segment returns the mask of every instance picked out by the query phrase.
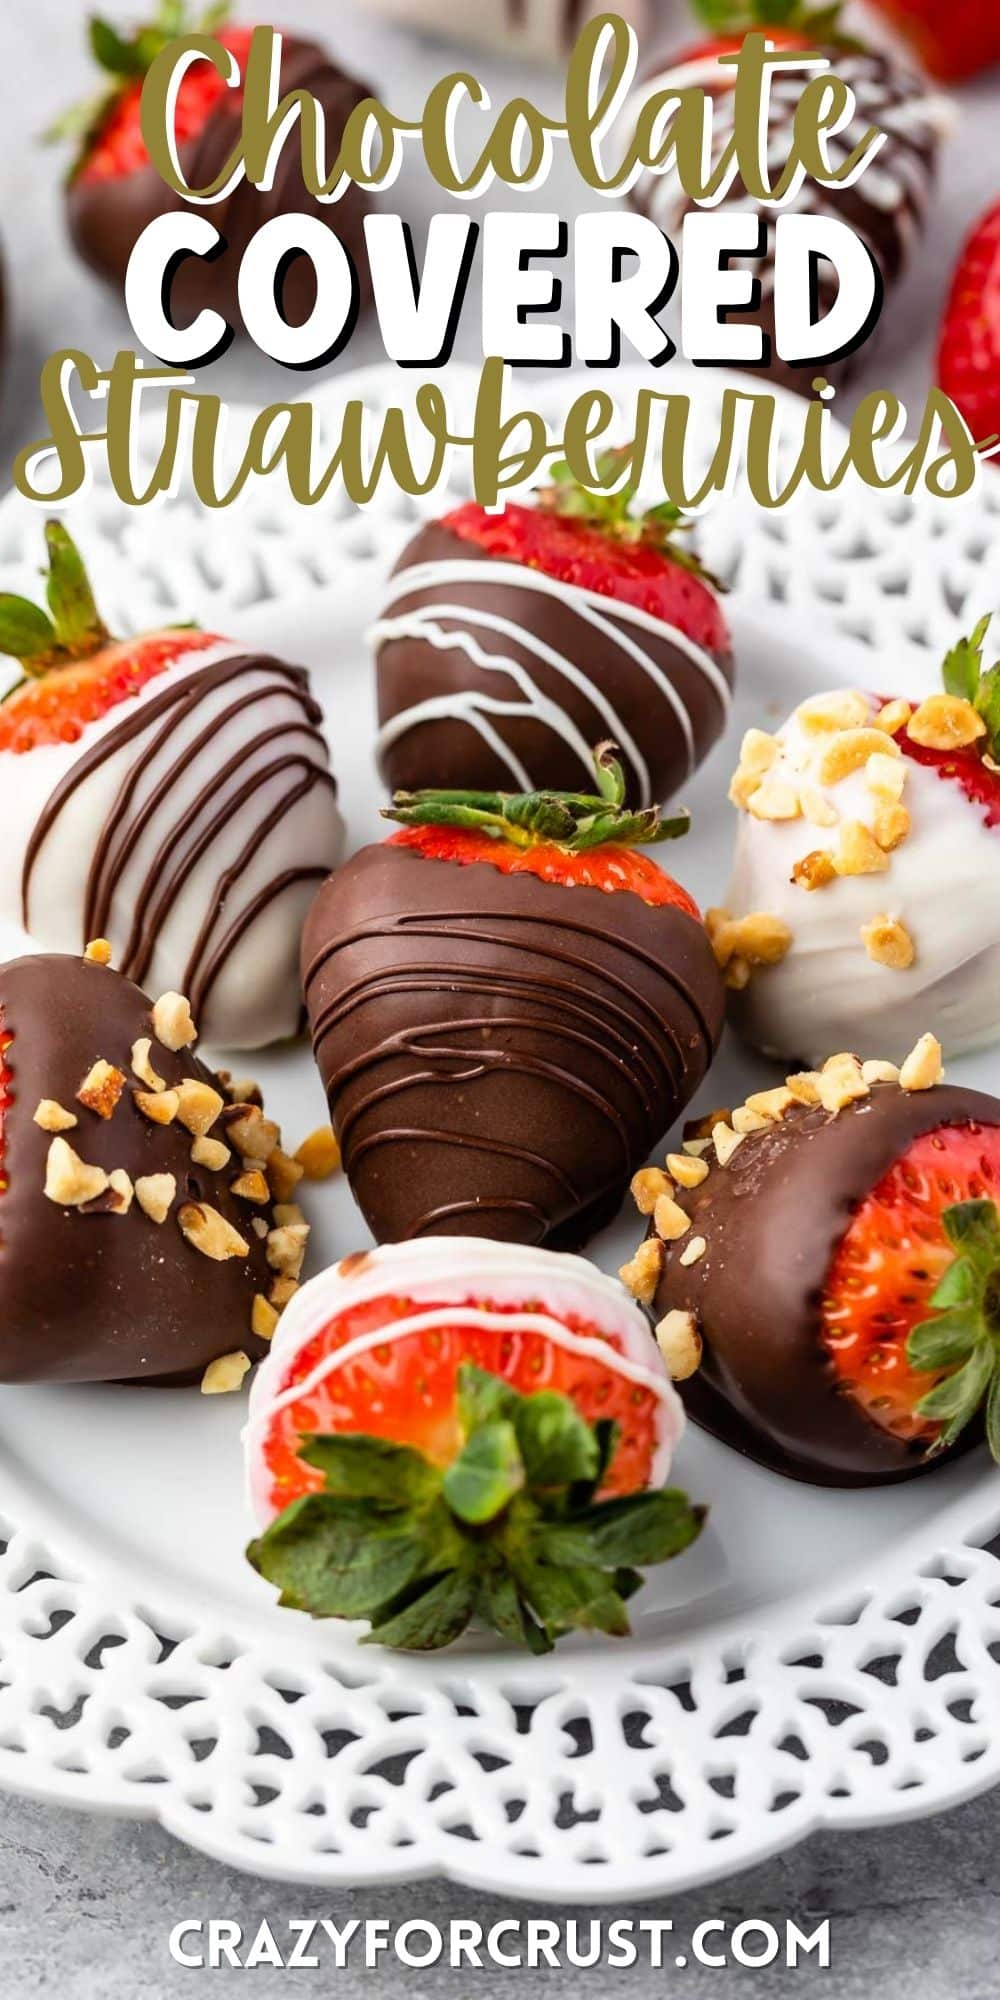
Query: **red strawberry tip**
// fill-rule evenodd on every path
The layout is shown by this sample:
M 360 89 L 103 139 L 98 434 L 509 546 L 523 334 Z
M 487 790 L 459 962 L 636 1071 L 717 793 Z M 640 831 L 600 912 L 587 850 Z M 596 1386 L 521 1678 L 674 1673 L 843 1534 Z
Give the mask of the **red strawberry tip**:
M 644 545 L 664 552 L 675 565 L 691 572 L 716 593 L 725 594 L 729 587 L 709 571 L 694 551 L 677 542 L 676 536 L 690 532 L 695 523 L 673 502 L 666 501 L 641 513 L 633 512 L 632 505 L 639 487 L 634 475 L 615 485 L 622 469 L 634 461 L 631 449 L 627 446 L 611 448 L 599 456 L 595 464 L 599 491 L 582 485 L 564 460 L 552 466 L 552 484 L 540 492 L 536 500 L 540 510 L 567 519 L 579 519 L 614 541 Z
M 153 22 L 136 27 L 128 37 L 120 33 L 113 24 L 98 16 L 91 16 L 87 28 L 90 52 L 99 68 L 111 81 L 96 94 L 66 111 L 41 136 L 48 143 L 76 140 L 79 149 L 69 171 L 70 182 L 77 177 L 112 118 L 121 99 L 140 86 L 156 58 L 171 41 L 185 34 L 217 34 L 228 22 L 231 12 L 230 0 L 213 0 L 197 14 L 190 16 L 187 0 L 161 0 Z
M 634 812 L 625 805 L 625 779 L 615 743 L 603 742 L 593 752 L 597 789 L 596 794 L 544 791 L 516 793 L 426 789 L 414 792 L 396 791 L 392 805 L 382 810 L 382 816 L 406 827 L 458 828 L 524 848 L 545 844 L 575 855 L 608 845 L 628 847 L 651 845 L 688 834 L 691 814 L 679 807 L 666 818 L 657 806 Z

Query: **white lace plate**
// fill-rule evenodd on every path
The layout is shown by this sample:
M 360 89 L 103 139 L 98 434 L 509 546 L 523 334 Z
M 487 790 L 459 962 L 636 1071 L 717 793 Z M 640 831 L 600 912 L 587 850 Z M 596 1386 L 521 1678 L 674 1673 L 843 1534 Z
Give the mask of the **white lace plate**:
M 630 1643 L 572 1641 L 547 1662 L 526 1662 L 478 1637 L 436 1659 L 400 1658 L 358 1645 L 353 1629 L 280 1612 L 240 1554 L 251 1525 L 243 1503 L 239 1438 L 243 1400 L 109 1389 L 0 1391 L 0 1783 L 38 1798 L 154 1818 L 201 1851 L 263 1875 L 307 1882 L 401 1880 L 431 1873 L 526 1897 L 597 1900 L 678 1890 L 759 1860 L 822 1825 L 871 1825 L 953 1805 L 1000 1778 L 1000 1567 L 985 1545 L 1000 1531 L 1000 1478 L 981 1454 L 896 1490 L 832 1494 L 783 1482 L 691 1430 L 676 1475 L 713 1512 L 702 1544 L 646 1586 Z M 703 903 L 723 889 L 731 827 L 724 796 L 734 744 L 749 721 L 775 720 L 809 690 L 844 681 L 910 690 L 930 684 L 943 646 L 998 600 L 1000 479 L 988 468 L 983 496 L 949 507 L 889 500 L 854 488 L 768 517 L 735 497 L 703 524 L 707 559 L 736 586 L 730 604 L 742 676 L 730 738 L 688 790 L 698 830 L 670 862 Z M 381 498 L 363 518 L 341 507 L 304 515 L 265 486 L 238 515 L 208 516 L 181 499 L 152 514 L 127 514 L 104 489 L 72 515 L 110 623 L 122 630 L 188 617 L 308 663 L 324 703 L 353 846 L 378 833 L 372 677 L 363 640 L 386 571 L 416 518 L 413 503 Z M 323 1096 L 307 1052 L 265 1056 L 253 1065 L 292 1140 L 321 1121 Z M 41 514 L 11 497 L 0 506 L 0 589 L 37 584 Z M 317 1262 L 365 1241 L 345 1187 L 311 1194 Z M 762 1071 L 727 1043 L 702 1102 L 736 1101 Z M 401 394 L 400 376 L 387 369 L 339 379 L 319 400 L 363 394 L 374 407 Z M 669 387 L 691 389 L 708 436 L 724 377 L 672 368 Z M 597 1260 L 613 1270 L 638 1234 L 627 1215 L 594 1246 Z M 997 1056 L 955 1062 L 954 1079 L 998 1087 Z M 530 391 L 548 417 L 581 385 L 571 378 Z M 453 369 L 449 391 L 460 402 L 471 395 L 472 376 Z M 623 405 L 642 377 L 612 380 Z

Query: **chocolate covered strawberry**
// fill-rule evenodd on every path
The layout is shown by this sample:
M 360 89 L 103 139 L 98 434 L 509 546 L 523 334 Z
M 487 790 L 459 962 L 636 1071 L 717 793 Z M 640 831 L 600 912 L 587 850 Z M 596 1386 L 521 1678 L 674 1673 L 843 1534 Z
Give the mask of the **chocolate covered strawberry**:
M 155 20 L 124 34 L 103 19 L 93 18 L 88 29 L 92 56 L 109 81 L 96 97 L 72 110 L 52 128 L 49 138 L 75 141 L 79 149 L 66 187 L 70 236 L 83 259 L 101 276 L 121 288 L 135 241 L 153 219 L 186 206 L 154 170 L 142 136 L 140 114 L 143 81 L 152 63 L 175 37 L 196 32 L 212 35 L 245 75 L 253 28 L 229 24 L 230 7 L 222 3 L 194 13 L 180 0 L 161 0 Z M 188 324 L 204 309 L 219 311 L 235 328 L 241 325 L 237 285 L 241 257 L 256 229 L 277 213 L 309 214 L 337 233 L 353 258 L 365 296 L 371 286 L 362 233 L 368 197 L 352 184 L 336 204 L 318 202 L 305 188 L 295 144 L 282 149 L 273 188 L 259 192 L 247 178 L 209 212 L 224 241 L 222 253 L 211 261 L 195 256 L 182 261 L 172 279 L 169 314 L 177 325 Z M 173 131 L 182 172 L 193 187 L 213 180 L 238 143 L 243 94 L 205 60 L 188 69 L 180 83 L 173 114 Z M 309 92 L 323 109 L 330 158 L 335 156 L 351 111 L 370 93 L 315 44 L 290 35 L 283 37 L 279 93 Z M 315 279 L 310 261 L 304 256 L 291 262 L 283 277 L 283 311 L 291 324 L 303 323 L 315 306 Z
M 553 486 L 532 505 L 511 503 L 497 516 L 470 502 L 421 529 L 397 562 L 372 639 L 376 649 L 381 767 L 391 787 L 417 789 L 428 785 L 571 789 L 589 781 L 592 743 L 609 736 L 619 744 L 629 800 L 641 808 L 670 796 L 701 762 L 726 725 L 733 671 L 730 636 L 713 581 L 683 545 L 678 510 L 669 504 L 637 516 L 630 483 L 611 494 L 589 493 L 560 468 Z M 612 451 L 598 467 L 601 478 L 613 482 L 620 455 Z
M 711 165 L 716 169 L 734 142 L 736 66 L 719 61 L 737 52 L 749 32 L 764 34 L 777 49 L 818 52 L 853 93 L 856 107 L 852 120 L 827 143 L 830 165 L 837 170 L 873 127 L 886 137 L 875 159 L 851 185 L 822 187 L 807 178 L 794 202 L 795 211 L 837 217 L 859 236 L 875 260 L 886 295 L 897 284 L 924 229 L 935 182 L 939 144 L 949 125 L 948 110 L 919 74 L 890 53 L 864 46 L 841 26 L 841 6 L 797 0 L 698 0 L 698 8 L 712 34 L 668 60 L 658 59 L 634 94 L 638 107 L 682 89 L 703 89 L 712 96 Z M 728 259 L 731 269 L 742 265 L 761 284 L 757 303 L 742 312 L 727 311 L 728 322 L 759 327 L 764 334 L 764 359 L 752 366 L 773 380 L 807 393 L 818 370 L 816 362 L 788 363 L 776 352 L 774 299 L 775 207 L 749 196 L 738 175 L 724 200 L 735 211 L 754 214 L 761 227 L 762 254 Z M 772 186 L 793 148 L 793 128 L 808 71 L 796 65 L 778 66 L 771 74 L 767 136 Z M 685 219 L 695 208 L 674 171 L 641 174 L 632 192 L 633 203 L 679 244 Z M 824 319 L 834 306 L 839 282 L 833 264 L 817 259 L 815 318 Z M 823 364 L 821 373 L 835 384 L 844 381 L 865 345 Z
M 121 970 L 141 984 L 187 992 L 208 1039 L 233 1046 L 256 1046 L 297 1032 L 301 1009 L 297 965 L 302 920 L 316 886 L 340 856 L 343 830 L 318 709 L 304 671 L 196 629 L 167 629 L 120 641 L 110 636 L 98 612 L 78 550 L 61 523 L 46 526 L 49 561 L 45 609 L 20 596 L 0 595 L 0 651 L 17 661 L 17 675 L 0 704 L 0 839 L 5 861 L 0 911 L 48 949 L 81 950 L 94 935 L 110 938 Z
M 963 247 L 954 275 L 940 334 L 937 374 L 940 385 L 960 410 L 977 444 L 1000 440 L 1000 202 L 979 221 Z
M 197 1059 L 197 1028 L 186 997 L 170 991 L 153 1000 L 107 963 L 107 941 L 99 940 L 85 956 L 40 955 L 20 959 L 0 969 L 0 1382 L 202 1382 L 207 1394 L 237 1388 L 253 1360 L 260 1360 L 301 1271 L 308 1231 L 303 1219 L 274 1209 L 287 1201 L 299 1168 L 282 1153 L 279 1130 L 257 1103 L 232 1100 L 229 1083 Z
M 992 1041 L 1000 1031 L 997 968 L 1000 963 L 1000 665 L 985 665 L 989 618 L 945 658 L 942 690 L 912 702 L 843 689 L 802 702 L 777 735 L 754 729 L 746 734 L 729 794 L 740 813 L 733 872 L 724 908 L 708 912 L 709 927 L 731 992 L 731 1016 L 746 1038 L 766 1052 L 792 1061 L 817 1060 L 831 1047 L 869 1047 L 875 1037 L 899 1061 L 931 1015 L 948 1055 Z M 753 935 L 762 928 L 772 943 L 772 954 L 753 957 Z
M 942 1082 L 939 1043 L 925 1034 L 900 1067 L 837 1054 L 816 1071 L 791 1074 L 785 1085 L 756 1093 L 667 1163 L 669 1172 L 645 1171 L 634 1184 L 639 1206 L 650 1218 L 650 1234 L 623 1275 L 652 1313 L 664 1357 L 682 1382 L 689 1412 L 719 1436 L 767 1466 L 820 1484 L 857 1485 L 910 1476 L 980 1436 L 984 1410 L 995 1454 L 1000 1455 L 1000 1343 L 994 1297 L 1000 1270 L 1000 1100 Z
M 641 1316 L 619 1286 L 580 1259 L 470 1239 L 393 1246 L 348 1258 L 307 1285 L 290 1306 L 252 1392 L 246 1442 L 250 1493 L 263 1534 L 248 1551 L 252 1564 L 281 1591 L 282 1604 L 320 1616 L 370 1620 L 372 1639 L 392 1647 L 431 1651 L 456 1639 L 472 1620 L 487 1624 L 509 1643 L 543 1653 L 571 1629 L 628 1634 L 627 1600 L 642 1583 L 640 1569 L 680 1554 L 698 1535 L 703 1513 L 664 1485 L 684 1415 Z

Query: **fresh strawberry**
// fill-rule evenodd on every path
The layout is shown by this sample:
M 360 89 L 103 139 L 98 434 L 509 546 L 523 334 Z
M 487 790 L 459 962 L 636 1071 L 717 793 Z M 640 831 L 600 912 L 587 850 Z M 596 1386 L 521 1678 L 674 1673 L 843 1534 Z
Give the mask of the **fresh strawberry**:
M 960 410 L 977 444 L 1000 438 L 1000 202 L 981 219 L 966 242 L 956 268 L 940 334 L 937 373 L 940 386 Z
M 558 885 L 595 887 L 610 893 L 625 890 L 638 895 L 652 907 L 676 907 L 699 919 L 697 904 L 679 884 L 647 856 L 625 846 L 611 844 L 592 851 L 580 851 L 541 840 L 523 848 L 470 827 L 411 826 L 391 837 L 391 844 L 407 847 L 430 859 L 468 865 L 482 861 L 509 875 L 528 874 Z
M 842 1391 L 859 1405 L 871 1421 L 902 1441 L 949 1442 L 958 1430 L 943 1431 L 942 1420 L 964 1405 L 952 1409 L 954 1363 L 967 1362 L 980 1338 L 973 1314 L 983 1310 L 982 1290 L 988 1278 L 1000 1272 L 1000 1224 L 994 1203 L 1000 1192 L 1000 1130 L 973 1125 L 941 1128 L 916 1139 L 860 1204 L 837 1249 L 825 1285 L 821 1309 L 824 1342 Z M 956 1253 L 971 1258 L 969 1281 L 956 1275 Z M 961 1309 L 929 1318 L 935 1309 L 961 1305 Z M 981 1391 L 963 1418 L 963 1424 L 983 1400 Z M 1000 1350 L 995 1350 L 991 1367 L 1000 1366 Z M 989 1266 L 980 1273 L 981 1252 Z
M 634 1566 L 661 1562 L 681 1552 L 699 1533 L 703 1512 L 658 1483 L 681 1412 L 640 1318 L 606 1279 L 571 1260 L 492 1247 L 455 1241 L 453 1268 L 469 1272 L 469 1297 L 456 1299 L 454 1275 L 439 1299 L 426 1264 L 453 1261 L 431 1242 L 350 1260 L 314 1282 L 283 1322 L 280 1344 L 254 1391 L 248 1435 L 252 1487 L 266 1531 L 247 1553 L 255 1568 L 282 1591 L 282 1603 L 320 1615 L 369 1619 L 379 1643 L 421 1650 L 448 1644 L 477 1616 L 511 1641 L 541 1653 L 573 1627 L 627 1634 L 626 1600 L 642 1582 Z M 601 1318 L 581 1317 L 580 1300 L 592 1295 Z M 377 1276 L 374 1286 L 353 1287 L 356 1269 Z M 417 1298 L 407 1292 L 406 1269 L 422 1282 Z
M 872 4 L 907 38 L 930 74 L 945 81 L 960 81 L 1000 62 L 1000 21 L 995 0 L 872 0 Z
M 181 628 L 150 633 L 123 642 L 112 639 L 100 618 L 80 554 L 62 523 L 50 520 L 45 528 L 48 553 L 47 612 L 27 599 L 11 594 L 0 595 L 0 652 L 18 660 L 26 676 L 0 701 L 0 750 L 22 754 L 43 746 L 77 741 L 88 726 L 131 697 L 186 655 L 217 642 L 202 630 Z
M 68 112 L 45 134 L 51 141 L 76 139 L 81 147 L 71 177 L 82 183 L 118 180 L 148 165 L 149 158 L 141 132 L 140 111 L 143 82 L 151 64 L 173 38 L 190 33 L 212 34 L 244 67 L 253 31 L 251 27 L 223 27 L 230 13 L 229 0 L 208 7 L 198 18 L 189 18 L 185 0 L 162 0 L 154 23 L 136 28 L 127 40 L 107 21 L 94 16 L 89 23 L 90 49 L 98 65 L 112 80 L 98 95 Z M 177 97 L 173 123 L 177 143 L 181 146 L 198 138 L 211 114 L 219 108 L 223 100 L 235 121 L 240 117 L 240 94 L 230 90 L 211 64 L 199 63 L 184 76 Z

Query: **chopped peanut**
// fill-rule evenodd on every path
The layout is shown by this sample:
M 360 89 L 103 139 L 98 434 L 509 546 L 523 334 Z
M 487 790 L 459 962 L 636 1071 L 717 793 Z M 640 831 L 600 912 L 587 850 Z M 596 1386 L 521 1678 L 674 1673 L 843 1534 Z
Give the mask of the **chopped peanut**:
M 277 1144 L 267 1157 L 266 1164 L 267 1177 L 273 1198 L 277 1201 L 286 1201 L 295 1191 L 305 1174 L 305 1168 Z
M 220 1120 L 226 1140 L 244 1159 L 263 1166 L 280 1141 L 280 1133 L 276 1123 L 264 1117 L 260 1107 L 253 1104 L 226 1107 Z
M 885 872 L 889 866 L 888 857 L 879 845 L 871 831 L 860 821 L 848 821 L 841 828 L 837 853 L 833 859 L 838 876 L 849 877 Z
M 279 1276 L 273 1279 L 269 1287 L 268 1295 L 269 1301 L 281 1312 L 300 1288 L 297 1281 L 289 1277 Z
M 801 816 L 801 806 L 797 787 L 779 777 L 773 776 L 764 780 L 753 792 L 748 801 L 748 810 L 752 817 L 765 821 L 791 821 Z
M 98 938 L 88 943 L 84 953 L 85 960 L 103 966 L 109 966 L 113 956 L 111 943 L 106 939 Z
M 266 1341 L 271 1340 L 279 1322 L 279 1312 L 263 1295 L 258 1293 L 253 1300 L 251 1316 L 251 1330 L 256 1338 Z
M 298 1204 L 290 1203 L 276 1203 L 273 1208 L 273 1221 L 275 1227 L 283 1227 L 291 1224 L 298 1225 L 307 1223 L 307 1219 L 302 1209 Z
M 231 1191 L 237 1198 L 258 1205 L 265 1205 L 270 1200 L 270 1189 L 264 1173 L 258 1168 L 248 1168 L 231 1183 Z
M 872 726 L 891 735 L 897 734 L 909 721 L 912 711 L 910 703 L 903 699 L 894 699 L 886 704 L 872 719 Z
M 301 1274 L 310 1230 L 306 1224 L 293 1224 L 275 1228 L 269 1232 L 266 1244 L 267 1260 L 271 1268 L 278 1274 L 298 1279 Z
M 908 837 L 911 827 L 911 818 L 907 809 L 900 804 L 886 804 L 878 808 L 874 817 L 873 831 L 876 842 L 884 852 L 892 852 Z
M 795 713 L 800 726 L 808 733 L 815 734 L 853 730 L 864 726 L 869 719 L 870 707 L 868 699 L 858 691 L 844 690 L 804 702 Z
M 191 1147 L 191 1159 L 194 1164 L 202 1166 L 211 1171 L 221 1172 L 229 1163 L 232 1157 L 231 1149 L 220 1141 L 207 1136 L 196 1136 Z
M 656 1339 L 667 1370 L 673 1380 L 680 1381 L 687 1379 L 697 1371 L 702 1357 L 702 1342 L 695 1316 L 691 1312 L 675 1309 L 668 1312 L 656 1325 Z
M 652 1214 L 657 1201 L 661 1196 L 672 1194 L 672 1181 L 662 1169 L 654 1168 L 646 1168 L 636 1173 L 631 1182 L 631 1192 L 639 1213 L 646 1216 Z
M 735 991 L 743 991 L 750 982 L 752 969 L 749 961 L 741 956 L 735 956 L 730 960 L 724 975 L 724 983 L 727 989 Z
M 922 746 L 945 751 L 968 746 L 986 734 L 986 724 L 970 701 L 947 694 L 935 694 L 922 701 L 909 720 L 908 731 L 911 740 Z
M 800 800 L 803 816 L 810 824 L 820 827 L 830 827 L 838 823 L 839 813 L 817 785 L 803 784 L 800 788 Z
M 164 994 L 156 1001 L 152 1009 L 151 1017 L 155 1038 L 171 1052 L 176 1052 L 192 1044 L 198 1037 L 187 998 L 172 991 Z
M 829 1058 L 820 1074 L 818 1086 L 820 1101 L 825 1110 L 836 1113 L 852 1102 L 865 1098 L 869 1093 L 869 1088 L 863 1078 L 860 1065 L 851 1053 L 842 1053 Z
M 832 785 L 840 782 L 864 766 L 874 754 L 902 757 L 897 744 L 883 732 L 865 727 L 846 730 L 833 738 L 823 751 L 817 769 L 817 777 L 820 785 Z
M 682 1144 L 684 1154 L 696 1159 L 700 1159 L 711 1149 L 711 1138 L 684 1138 Z
M 186 1202 L 177 1212 L 178 1224 L 185 1239 L 195 1249 L 212 1260 L 221 1262 L 234 1257 L 246 1258 L 251 1250 L 249 1244 L 220 1212 L 209 1205 L 201 1202 Z
M 125 1073 L 103 1060 L 97 1060 L 76 1092 L 77 1100 L 103 1119 L 108 1120 L 113 1116 L 126 1082 Z
M 156 1224 L 162 1224 L 166 1219 L 176 1197 L 177 1188 L 175 1177 L 167 1172 L 138 1178 L 135 1184 L 135 1196 L 140 1208 L 147 1217 Z
M 680 1254 L 679 1263 L 685 1267 L 690 1267 L 699 1262 L 706 1252 L 707 1248 L 706 1239 L 702 1236 L 694 1236 Z
M 633 1297 L 642 1304 L 651 1304 L 662 1270 L 664 1255 L 664 1244 L 658 1237 L 648 1237 L 638 1248 L 633 1258 L 619 1269 L 619 1278 Z
M 252 1105 L 262 1108 L 263 1096 L 260 1085 L 252 1078 L 233 1079 L 227 1071 L 224 1075 L 227 1102 L 231 1104 Z
M 177 1116 L 180 1100 L 177 1090 L 168 1089 L 160 1092 L 135 1091 L 134 1102 L 144 1117 L 151 1122 L 164 1126 L 171 1124 Z
M 75 1128 L 79 1122 L 76 1115 L 68 1111 L 55 1101 L 50 1099 L 41 1099 L 33 1115 L 33 1121 L 42 1129 L 51 1133 L 56 1133 Z
M 744 1105 L 735 1109 L 732 1116 L 732 1126 L 734 1131 L 742 1136 L 765 1129 L 771 1121 L 758 1112 L 748 1108 Z
M 102 1195 L 109 1188 L 109 1178 L 103 1169 L 89 1165 L 79 1157 L 64 1138 L 54 1137 L 49 1147 L 44 1191 L 47 1198 L 63 1207 L 80 1207 Z
M 786 955 L 792 944 L 792 931 L 783 919 L 765 912 L 753 912 L 739 919 L 731 919 L 724 935 L 730 957 L 736 955 L 744 959 L 752 966 L 767 966 L 779 963 Z
M 725 1167 L 732 1158 L 739 1145 L 743 1143 L 743 1135 L 739 1133 L 731 1126 L 720 1122 L 713 1130 L 712 1137 L 719 1166 Z
M 916 954 L 912 937 L 906 927 L 900 920 L 882 914 L 861 928 L 860 935 L 870 959 L 877 964 L 891 969 L 906 970 L 913 964 Z
M 780 1120 L 795 1101 L 793 1094 L 786 1083 L 773 1088 L 750 1094 L 746 1100 L 747 1108 L 762 1115 L 770 1121 Z
M 195 1137 L 201 1137 L 207 1134 L 215 1123 L 224 1108 L 224 1100 L 220 1093 L 210 1085 L 196 1078 L 182 1080 L 175 1088 L 179 1100 L 177 1114 L 179 1122 Z
M 820 1103 L 819 1074 L 813 1071 L 790 1074 L 786 1079 L 786 1087 L 792 1097 L 797 1103 L 812 1106 Z
M 239 1391 L 246 1375 L 253 1365 L 244 1351 L 237 1351 L 221 1357 L 209 1364 L 204 1373 L 201 1384 L 201 1393 L 205 1395 L 227 1394 Z
M 134 1075 L 154 1092 L 162 1092 L 166 1087 L 165 1081 L 154 1069 L 151 1060 L 152 1043 L 149 1037 L 139 1038 L 133 1045 L 131 1052 L 131 1064 Z
M 942 1046 L 933 1035 L 927 1033 L 922 1036 L 900 1068 L 899 1077 L 900 1087 L 907 1092 L 932 1088 L 943 1079 Z
M 729 911 L 720 907 L 708 908 L 705 917 L 705 928 L 715 956 L 720 969 L 724 969 L 735 948 L 729 944 L 729 935 L 733 924 L 733 920 Z
M 826 850 L 818 849 L 807 854 L 793 865 L 791 879 L 794 885 L 801 887 L 810 892 L 820 889 L 837 879 L 837 870 L 830 854 Z
M 339 1145 L 330 1126 L 321 1126 L 307 1136 L 297 1149 L 294 1158 L 302 1167 L 307 1178 L 311 1180 L 325 1180 L 340 1168 L 341 1158 Z
M 901 800 L 906 778 L 905 762 L 901 756 L 894 757 L 883 752 L 879 752 L 869 757 L 865 770 L 865 782 L 869 789 L 879 797 L 891 802 Z
M 112 1212 L 123 1215 L 128 1213 L 131 1207 L 134 1195 L 133 1184 L 125 1169 L 114 1169 L 109 1176 L 109 1193 L 115 1197 Z
M 862 1065 L 862 1075 L 865 1081 L 870 1086 L 877 1083 L 898 1084 L 900 1072 L 898 1066 L 890 1062 L 879 1060 L 867 1060 Z
M 691 1226 L 690 1219 L 684 1210 L 671 1196 L 666 1194 L 659 1197 L 654 1207 L 654 1224 L 657 1234 L 665 1241 L 675 1241 L 688 1232 Z
M 692 1190 L 698 1186 L 707 1178 L 709 1170 L 707 1163 L 701 1158 L 692 1157 L 685 1153 L 669 1153 L 666 1162 L 667 1168 L 674 1181 L 683 1188 Z
M 774 765 L 780 754 L 780 745 L 776 736 L 751 726 L 746 732 L 742 740 L 740 752 L 740 767 L 756 771 L 763 775 Z

